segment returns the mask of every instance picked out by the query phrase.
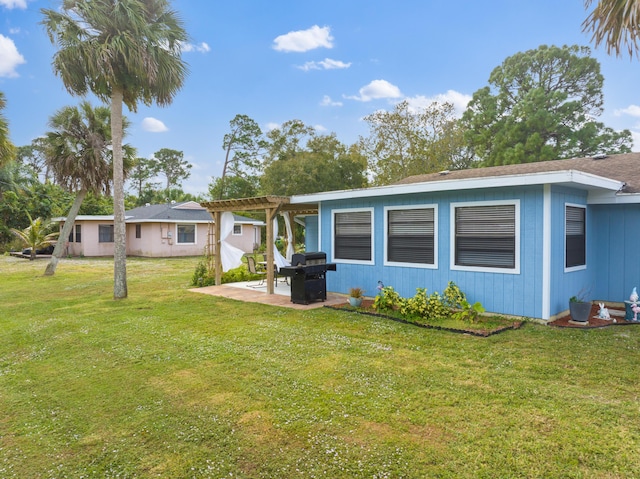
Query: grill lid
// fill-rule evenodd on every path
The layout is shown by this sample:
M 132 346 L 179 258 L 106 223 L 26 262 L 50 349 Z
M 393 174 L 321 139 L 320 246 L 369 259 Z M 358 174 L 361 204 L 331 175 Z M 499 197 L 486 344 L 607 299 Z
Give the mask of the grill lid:
M 326 252 L 308 252 L 306 253 L 299 253 L 293 254 L 291 262 L 292 266 L 305 265 L 326 264 Z

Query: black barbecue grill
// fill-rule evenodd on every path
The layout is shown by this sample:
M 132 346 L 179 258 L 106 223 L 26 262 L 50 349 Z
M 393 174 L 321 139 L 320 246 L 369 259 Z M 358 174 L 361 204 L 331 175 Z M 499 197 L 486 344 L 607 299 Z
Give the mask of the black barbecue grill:
M 322 252 L 310 252 L 294 254 L 291 262 L 292 266 L 280 268 L 279 273 L 285 276 L 291 277 L 291 302 L 298 304 L 309 304 L 309 302 L 320 300 L 325 302 L 326 298 L 326 270 L 336 271 L 336 264 L 326 262 L 326 253 Z

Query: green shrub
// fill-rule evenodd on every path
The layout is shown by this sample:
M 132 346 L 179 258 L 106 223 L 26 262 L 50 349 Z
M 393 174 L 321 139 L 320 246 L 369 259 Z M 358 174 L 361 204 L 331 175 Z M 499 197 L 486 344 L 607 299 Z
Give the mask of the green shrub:
M 200 260 L 196 267 L 192 277 L 191 284 L 192 286 L 201 287 L 215 285 L 215 278 L 213 270 L 209 273 L 207 263 L 207 259 L 205 258 Z
M 481 305 L 480 301 L 470 305 L 465 299 L 460 306 L 460 310 L 452 314 L 453 319 L 474 323 L 476 321 L 479 315 L 485 312 L 485 308 Z
M 205 257 L 199 261 L 193 274 L 191 282 L 191 286 L 201 287 L 215 285 L 215 271 L 213 270 L 209 271 L 207 258 Z M 243 282 L 261 278 L 259 275 L 251 275 L 248 271 L 246 265 L 242 265 L 223 273 L 221 279 L 221 284 L 236 282 Z
M 380 293 L 374 300 L 373 307 L 376 311 L 381 312 L 394 311 L 392 310 L 401 309 L 403 304 L 403 300 L 397 292 L 391 287 L 383 287 Z
M 451 315 L 451 310 L 445 303 L 438 292 L 434 292 L 430 295 L 427 295 L 427 288 L 417 288 L 415 296 L 404 301 L 400 310 L 402 315 L 408 317 L 416 317 L 424 319 L 446 318 Z
M 454 309 L 459 309 L 463 303 L 467 302 L 466 295 L 460 289 L 453 281 L 449 281 L 448 285 L 443 292 L 443 301 L 445 305 L 449 308 Z

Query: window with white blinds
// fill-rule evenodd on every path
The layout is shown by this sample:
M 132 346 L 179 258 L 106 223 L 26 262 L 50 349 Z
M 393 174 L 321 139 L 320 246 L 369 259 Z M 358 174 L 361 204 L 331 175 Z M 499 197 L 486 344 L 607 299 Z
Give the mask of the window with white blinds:
M 586 221 L 585 208 L 577 206 L 566 206 L 565 209 L 565 268 L 571 268 L 586 265 Z
M 455 208 L 455 265 L 486 268 L 493 268 L 514 269 L 516 265 L 516 209 L 515 204 L 500 204 L 496 205 L 467 206 Z
M 410 209 L 387 209 L 387 261 L 391 262 L 433 265 L 435 258 L 435 225 L 435 213 L 434 208 L 414 208 Z
M 369 210 L 361 211 L 334 212 L 334 258 L 343 260 L 372 261 L 372 212 Z

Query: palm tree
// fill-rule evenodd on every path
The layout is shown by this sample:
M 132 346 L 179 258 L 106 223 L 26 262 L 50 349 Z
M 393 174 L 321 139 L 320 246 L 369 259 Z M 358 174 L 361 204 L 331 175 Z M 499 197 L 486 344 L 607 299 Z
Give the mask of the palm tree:
M 33 220 L 28 212 L 27 213 L 30 224 L 26 229 L 20 230 L 13 228 L 10 230 L 19 238 L 20 238 L 26 247 L 30 248 L 30 260 L 34 260 L 36 256 L 36 251 L 44 247 L 55 243 L 59 232 L 48 233 L 51 226 L 51 221 L 45 221 L 40 218 Z
M 60 76 L 67 90 L 73 95 L 84 95 L 90 91 L 103 101 L 110 103 L 113 153 L 114 223 L 114 299 L 127 298 L 123 160 L 122 145 L 122 103 L 135 113 L 139 100 L 148 106 L 154 101 L 161 106 L 169 105 L 182 86 L 186 75 L 186 65 L 181 58 L 181 45 L 188 39 L 177 12 L 171 11 L 168 0 L 64 0 L 60 10 L 41 9 L 44 16 L 43 23 L 51 41 L 59 47 L 53 58 L 53 70 Z
M 89 193 L 111 195 L 111 180 L 113 176 L 111 142 L 110 110 L 106 107 L 93 108 L 89 102 L 83 100 L 78 107 L 64 107 L 56 112 L 48 122 L 52 130 L 46 134 L 45 160 L 54 177 L 55 182 L 68 191 L 77 193 L 67 216 L 58 241 L 44 275 L 54 275 L 58 261 L 62 254 L 65 241 L 70 235 L 73 224 L 85 197 Z M 129 145 L 123 145 L 127 155 L 125 171 L 130 164 L 134 153 Z M 123 132 L 129 124 L 123 117 Z
M 626 45 L 629 55 L 633 57 L 634 52 L 640 56 L 640 0 L 599 0 L 595 8 L 583 23 L 583 31 L 592 31 L 596 47 L 604 42 L 609 54 L 613 51 L 619 56 L 622 46 Z M 589 8 L 595 0 L 585 0 L 585 7 Z
M 12 160 L 15 154 L 15 148 L 9 139 L 8 122 L 2 114 L 1 111 L 5 108 L 6 104 L 3 93 L 0 91 L 0 167 L 4 166 L 11 160 Z

